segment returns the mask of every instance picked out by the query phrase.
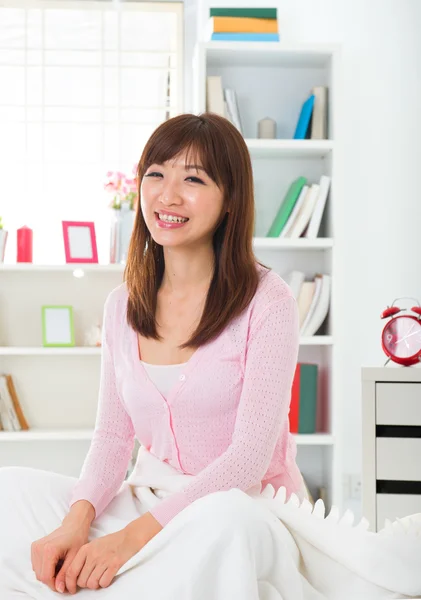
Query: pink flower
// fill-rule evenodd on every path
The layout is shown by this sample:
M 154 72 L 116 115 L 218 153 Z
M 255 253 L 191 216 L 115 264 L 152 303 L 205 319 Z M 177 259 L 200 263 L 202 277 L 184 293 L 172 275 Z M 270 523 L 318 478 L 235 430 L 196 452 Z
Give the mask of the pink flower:
M 104 185 L 104 189 L 108 192 L 112 193 L 113 197 L 111 203 L 108 205 L 116 209 L 116 205 L 120 205 L 124 202 L 129 202 L 132 209 L 137 193 L 137 177 L 130 177 L 119 171 L 106 171 L 106 179 Z M 136 170 L 136 166 L 133 169 L 134 172 Z M 132 174 L 136 175 L 136 171 Z

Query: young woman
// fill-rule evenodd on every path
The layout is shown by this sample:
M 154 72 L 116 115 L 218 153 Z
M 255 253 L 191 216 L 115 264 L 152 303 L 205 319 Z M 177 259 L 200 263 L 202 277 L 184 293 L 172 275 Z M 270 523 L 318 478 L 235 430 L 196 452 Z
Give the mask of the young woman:
M 269 483 L 305 497 L 305 487 L 295 460 L 296 449 L 288 421 L 291 385 L 297 358 L 299 339 L 296 301 L 282 278 L 256 261 L 252 247 L 255 209 L 251 161 L 244 139 L 230 122 L 214 114 L 183 114 L 159 125 L 147 142 L 138 165 L 139 201 L 123 284 L 111 292 L 105 302 L 99 403 L 94 436 L 79 479 L 36 470 L 9 467 L 0 470 L 2 534 L 9 532 L 0 544 L 2 559 L 1 585 L 7 585 L 7 598 L 56 598 L 55 589 L 71 592 L 103 588 L 103 598 L 138 598 L 204 598 L 198 588 L 217 585 L 214 598 L 241 597 L 257 597 L 258 561 L 246 538 L 260 524 L 257 544 L 270 550 L 269 529 L 264 522 L 272 517 L 255 510 L 249 493 L 263 489 Z M 142 500 L 142 491 L 157 487 L 153 479 L 160 473 L 173 482 L 184 473 L 183 482 L 170 493 L 154 495 L 153 506 Z M 142 448 L 130 482 L 124 480 L 136 437 Z M 117 572 L 137 553 L 141 563 L 116 577 Z M 240 524 L 244 531 L 230 550 L 232 560 L 224 556 Z M 229 572 L 230 563 L 245 571 L 236 584 L 236 573 Z M 213 494 L 237 488 L 242 494 Z M 139 482 L 145 471 L 147 475 L 143 488 Z M 210 519 L 213 533 L 207 538 Z
M 297 359 L 299 340 L 297 306 L 289 288 L 277 274 L 256 261 L 252 248 L 254 209 L 252 170 L 248 150 L 240 133 L 226 120 L 214 114 L 183 114 L 160 125 L 147 142 L 138 165 L 139 201 L 123 284 L 112 290 L 105 302 L 99 403 L 93 439 L 79 479 L 34 469 L 0 468 L 0 597 L 5 600 L 57 598 L 57 592 L 78 593 L 81 600 L 92 599 L 92 593 L 105 600 L 227 600 L 320 599 L 340 596 L 318 594 L 325 587 L 317 567 L 309 584 L 297 548 L 299 542 L 264 503 L 264 490 L 281 490 L 290 498 L 306 499 L 306 489 L 296 462 L 296 448 L 288 420 L 291 386 Z M 296 521 L 314 536 L 302 554 L 326 540 L 316 530 L 320 522 L 308 524 L 303 510 Z M 134 471 L 124 480 L 136 437 L 141 445 Z M 325 556 L 325 581 L 333 580 L 332 570 Z M 352 572 L 353 559 L 342 561 Z

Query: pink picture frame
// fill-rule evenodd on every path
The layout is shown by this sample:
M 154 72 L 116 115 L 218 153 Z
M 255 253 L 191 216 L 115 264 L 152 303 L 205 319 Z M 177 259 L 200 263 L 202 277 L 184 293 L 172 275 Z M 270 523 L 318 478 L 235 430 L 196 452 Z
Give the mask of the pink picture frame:
M 95 227 L 94 222 L 78 221 L 62 221 L 63 236 L 65 252 L 66 263 L 98 263 L 98 258 L 96 238 Z

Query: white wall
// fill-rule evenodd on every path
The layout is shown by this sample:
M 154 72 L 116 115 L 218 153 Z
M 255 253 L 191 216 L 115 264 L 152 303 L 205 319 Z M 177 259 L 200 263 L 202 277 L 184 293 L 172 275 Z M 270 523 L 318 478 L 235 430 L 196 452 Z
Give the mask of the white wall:
M 264 1 L 264 6 L 277 6 L 281 39 L 286 41 L 332 43 L 338 43 L 342 45 L 343 83 L 342 129 L 338 142 L 343 143 L 344 173 L 345 180 L 342 215 L 343 219 L 342 261 L 347 283 L 343 292 L 344 319 L 340 341 L 344 345 L 343 392 L 344 418 L 343 436 L 344 450 L 344 473 L 361 473 L 361 409 L 360 366 L 381 366 L 385 362 L 380 343 L 380 335 L 383 324 L 379 317 L 382 310 L 398 296 L 414 296 L 421 301 L 421 201 L 417 178 L 421 164 L 421 40 L 419 33 L 421 21 L 421 2 L 416 0 L 283 0 L 279 2 Z M 196 39 L 200 23 L 208 14 L 208 6 L 257 6 L 256 0 L 232 0 L 216 2 L 185 0 L 186 22 L 186 68 Z M 191 110 L 190 71 L 186 69 L 186 112 Z M 357 512 L 359 506 L 348 502 Z

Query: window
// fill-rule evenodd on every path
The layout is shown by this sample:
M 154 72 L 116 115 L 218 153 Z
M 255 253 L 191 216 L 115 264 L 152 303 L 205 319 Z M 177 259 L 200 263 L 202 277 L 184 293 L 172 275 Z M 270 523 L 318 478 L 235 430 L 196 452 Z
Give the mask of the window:
M 130 173 L 134 164 L 138 161 L 147 138 L 162 121 L 182 112 L 183 16 L 181 2 L 158 3 L 100 1 L 2 0 L 0 9 L 0 165 L 2 176 L 0 199 L 0 214 L 9 233 L 5 261 L 16 261 L 16 228 L 26 224 L 34 229 L 34 262 L 52 264 L 64 262 L 61 220 L 95 220 L 100 262 L 108 262 L 109 223 L 106 197 L 103 187 L 106 170 L 119 170 Z

